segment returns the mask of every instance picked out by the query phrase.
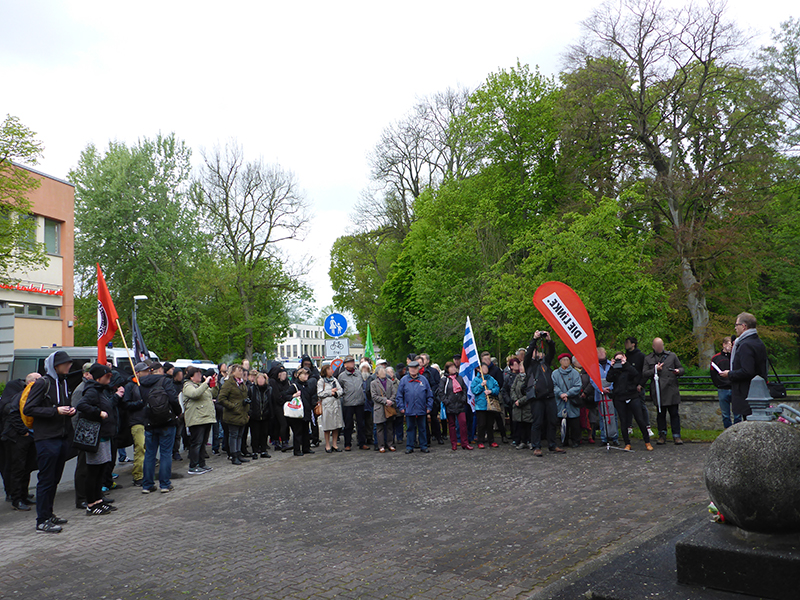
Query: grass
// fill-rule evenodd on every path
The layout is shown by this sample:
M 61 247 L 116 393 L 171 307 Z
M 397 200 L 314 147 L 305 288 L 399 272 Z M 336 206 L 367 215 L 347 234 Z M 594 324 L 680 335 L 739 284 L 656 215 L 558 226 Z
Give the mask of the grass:
M 695 430 L 681 428 L 681 436 L 684 442 L 692 442 L 709 443 L 714 441 L 724 430 Z M 637 427 L 634 426 L 632 438 L 638 439 L 642 439 L 641 433 Z M 671 433 L 668 432 L 667 439 L 671 440 Z

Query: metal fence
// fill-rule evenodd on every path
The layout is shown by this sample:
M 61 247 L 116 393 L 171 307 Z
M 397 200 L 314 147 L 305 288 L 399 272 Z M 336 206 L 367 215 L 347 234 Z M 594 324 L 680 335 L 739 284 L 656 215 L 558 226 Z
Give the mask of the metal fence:
M 683 376 L 678 379 L 681 391 L 712 392 L 716 392 L 716 388 L 713 383 L 710 376 Z M 779 374 L 780 381 L 785 387 L 787 391 L 800 391 L 800 374 Z M 770 381 L 775 381 L 774 374 L 770 374 Z

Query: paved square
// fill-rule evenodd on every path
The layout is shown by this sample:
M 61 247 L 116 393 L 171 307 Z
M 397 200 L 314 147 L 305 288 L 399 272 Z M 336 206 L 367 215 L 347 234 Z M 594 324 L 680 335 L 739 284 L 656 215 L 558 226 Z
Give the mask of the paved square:
M 14 513 L 7 503 L 0 513 L 0 598 L 246 598 L 466 598 L 527 598 L 575 572 L 656 535 L 666 527 L 695 513 L 708 501 L 701 474 L 707 444 L 666 445 L 649 452 L 625 453 L 588 445 L 559 456 L 546 452 L 542 459 L 510 446 L 469 452 L 435 444 L 431 454 L 379 454 L 371 450 L 327 455 L 320 447 L 314 456 L 294 457 L 289 452 L 236 467 L 219 457 L 212 457 L 213 472 L 200 476 L 186 476 L 187 462 L 174 463 L 173 471 L 185 475 L 174 481 L 174 493 L 144 495 L 130 485 L 130 464 L 117 466 L 124 489 L 113 492 L 119 510 L 106 516 L 88 517 L 74 508 L 72 486 L 63 483 L 56 502 L 56 513 L 71 520 L 58 535 L 34 533 L 35 513 Z

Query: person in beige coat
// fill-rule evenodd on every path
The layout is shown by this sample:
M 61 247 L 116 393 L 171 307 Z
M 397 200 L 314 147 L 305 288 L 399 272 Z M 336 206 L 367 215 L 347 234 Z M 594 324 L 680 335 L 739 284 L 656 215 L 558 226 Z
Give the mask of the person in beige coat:
M 215 408 L 211 389 L 208 384 L 212 376 L 205 376 L 202 370 L 194 366 L 189 366 L 186 371 L 187 378 L 183 385 L 184 412 L 185 423 L 189 430 L 190 439 L 189 454 L 189 474 L 204 474 L 212 469 L 205 464 L 204 454 L 202 450 L 212 426 L 216 421 Z
M 322 405 L 322 414 L 319 419 L 319 427 L 324 433 L 326 453 L 341 452 L 338 446 L 339 430 L 344 427 L 340 397 L 342 393 L 341 386 L 333 374 L 331 365 L 323 365 L 320 371 L 320 377 L 317 383 L 317 394 L 318 400 Z
M 393 423 L 394 415 L 386 416 L 387 409 L 394 409 L 397 389 L 397 383 L 387 377 L 385 365 L 379 365 L 376 369 L 375 378 L 370 385 L 371 396 L 374 404 L 373 417 L 376 428 L 376 444 L 379 448 L 379 452 L 384 453 L 388 450 L 393 452 L 397 449 L 392 445 L 394 427 Z

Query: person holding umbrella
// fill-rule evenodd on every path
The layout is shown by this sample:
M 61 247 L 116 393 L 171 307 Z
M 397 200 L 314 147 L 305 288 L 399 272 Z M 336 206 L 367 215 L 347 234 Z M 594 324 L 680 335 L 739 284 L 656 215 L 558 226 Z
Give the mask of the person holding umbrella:
M 685 371 L 678 357 L 673 353 L 665 350 L 664 343 L 661 338 L 654 338 L 652 346 L 654 351 L 645 357 L 641 384 L 643 388 L 652 379 L 651 392 L 651 398 L 657 406 L 657 426 L 660 433 L 656 444 L 661 445 L 666 443 L 667 426 L 666 421 L 666 413 L 670 414 L 670 426 L 674 442 L 677 446 L 683 444 L 681 437 L 679 408 L 680 398 L 678 379 Z

